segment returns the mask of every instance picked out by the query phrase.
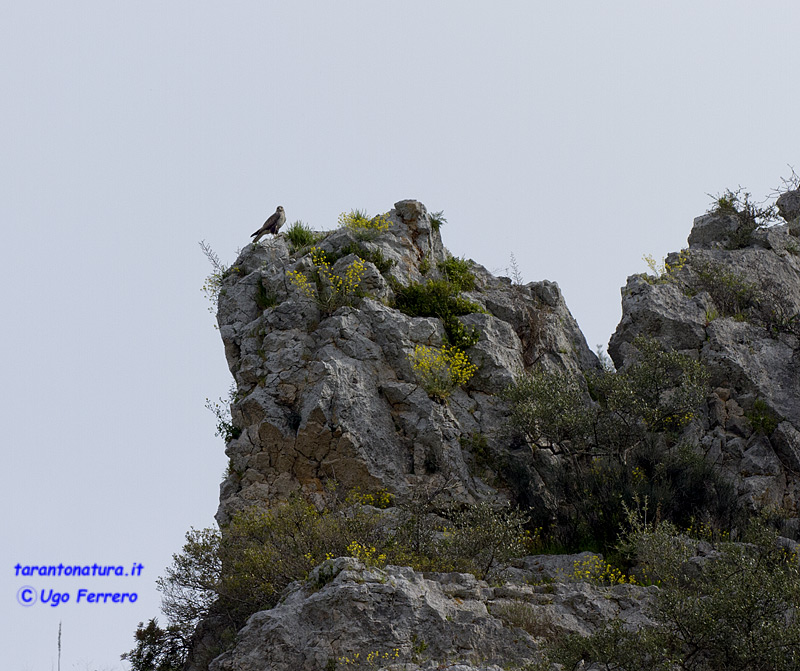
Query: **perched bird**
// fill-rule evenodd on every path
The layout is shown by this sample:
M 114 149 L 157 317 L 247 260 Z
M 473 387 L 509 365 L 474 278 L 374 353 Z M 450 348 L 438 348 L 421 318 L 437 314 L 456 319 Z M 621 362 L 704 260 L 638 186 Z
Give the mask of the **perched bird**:
M 257 243 L 267 232 L 277 236 L 278 231 L 285 222 L 286 218 L 283 206 L 278 206 L 275 213 L 270 216 L 265 222 L 262 227 L 251 235 L 254 239 L 253 244 Z

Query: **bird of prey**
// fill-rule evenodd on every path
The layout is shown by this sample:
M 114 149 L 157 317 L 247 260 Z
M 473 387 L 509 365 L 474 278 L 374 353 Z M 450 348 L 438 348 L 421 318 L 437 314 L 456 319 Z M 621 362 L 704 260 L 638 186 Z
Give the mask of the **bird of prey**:
M 283 206 L 278 206 L 275 213 L 270 216 L 265 222 L 262 227 L 251 235 L 253 238 L 253 244 L 257 243 L 261 237 L 268 233 L 275 235 L 277 235 L 278 231 L 285 222 L 286 218 Z

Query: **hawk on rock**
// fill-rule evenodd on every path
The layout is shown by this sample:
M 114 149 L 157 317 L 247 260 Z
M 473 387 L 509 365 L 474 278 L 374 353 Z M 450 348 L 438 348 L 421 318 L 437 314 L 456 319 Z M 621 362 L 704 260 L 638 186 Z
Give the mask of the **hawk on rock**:
M 270 216 L 265 222 L 262 227 L 251 235 L 253 238 L 253 244 L 257 243 L 267 232 L 277 236 L 278 231 L 285 222 L 286 218 L 283 206 L 278 206 L 275 213 Z

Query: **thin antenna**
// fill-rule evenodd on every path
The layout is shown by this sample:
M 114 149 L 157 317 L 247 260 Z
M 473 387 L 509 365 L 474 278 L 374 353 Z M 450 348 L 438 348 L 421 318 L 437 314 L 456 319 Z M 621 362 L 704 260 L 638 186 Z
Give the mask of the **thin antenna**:
M 62 624 L 59 620 L 58 639 L 58 671 L 61 671 L 61 644 Z

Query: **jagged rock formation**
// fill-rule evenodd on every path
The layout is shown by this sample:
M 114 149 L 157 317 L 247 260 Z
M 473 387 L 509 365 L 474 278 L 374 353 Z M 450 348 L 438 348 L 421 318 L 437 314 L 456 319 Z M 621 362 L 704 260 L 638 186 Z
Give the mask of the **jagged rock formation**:
M 388 215 L 392 227 L 372 242 L 360 242 L 349 229 L 338 229 L 317 245 L 333 255 L 357 245 L 393 263 L 383 273 L 369 260 L 362 286 L 368 294 L 357 307 L 342 307 L 329 316 L 287 281 L 287 271 L 309 268 L 307 249 L 293 254 L 283 236 L 265 246 L 248 246 L 234 264 L 235 271 L 225 279 L 220 297 L 218 320 L 228 362 L 238 390 L 232 421 L 243 433 L 226 446 L 232 468 L 222 487 L 218 521 L 223 524 L 235 509 L 252 504 L 270 505 L 297 490 L 312 497 L 322 492 L 324 480 L 335 479 L 347 488 L 386 489 L 403 500 L 414 487 L 433 480 L 447 481 L 453 497 L 465 501 L 506 495 L 506 485 L 496 482 L 497 473 L 480 471 L 465 444 L 471 436 L 483 436 L 492 455 L 508 451 L 503 438 L 506 407 L 496 394 L 526 367 L 537 363 L 578 373 L 599 366 L 554 282 L 542 281 L 519 287 L 506 278 L 496 278 L 478 264 L 472 264 L 476 288 L 463 294 L 485 311 L 460 317 L 465 326 L 479 328 L 480 340 L 467 352 L 479 370 L 465 389 L 457 389 L 445 405 L 432 399 L 418 384 L 408 357 L 416 345 L 441 346 L 445 338 L 442 320 L 432 317 L 410 317 L 388 306 L 394 294 L 392 287 L 439 277 L 437 265 L 448 256 L 424 206 L 416 201 L 400 201 Z M 350 253 L 336 261 L 333 271 L 342 271 L 356 258 Z M 535 498 L 542 485 L 533 480 L 522 495 Z
M 421 574 L 404 567 L 368 568 L 352 557 L 325 561 L 304 581 L 290 584 L 277 607 L 254 615 L 239 635 L 237 645 L 212 663 L 209 671 L 286 671 L 333 668 L 332 660 L 347 668 L 346 660 L 376 654 L 374 668 L 413 670 L 440 668 L 445 659 L 449 668 L 474 669 L 500 668 L 489 665 L 514 663 L 519 666 L 536 660 L 537 640 L 543 636 L 561 636 L 571 633 L 587 635 L 612 618 L 619 618 L 630 628 L 652 623 L 643 611 L 655 589 L 628 585 L 600 587 L 581 582 L 561 582 L 533 585 L 516 580 L 494 588 L 466 573 Z M 520 565 L 548 564 L 550 556 L 525 558 Z M 562 565 L 585 558 L 585 554 L 554 561 Z M 518 574 L 532 577 L 537 571 L 518 569 Z M 513 625 L 509 620 L 524 624 L 525 629 Z
M 543 474 L 554 454 L 511 441 L 505 430 L 508 408 L 498 393 L 522 371 L 537 366 L 578 374 L 599 368 L 554 282 L 542 281 L 519 286 L 472 263 L 476 286 L 464 294 L 484 310 L 458 318 L 481 335 L 467 353 L 479 369 L 465 388 L 457 388 L 445 404 L 431 398 L 417 381 L 408 356 L 416 345 L 441 346 L 445 341 L 444 324 L 436 317 L 411 317 L 391 307 L 397 287 L 439 277 L 448 252 L 422 203 L 401 200 L 387 216 L 392 226 L 385 234 L 365 243 L 344 228 L 335 231 L 317 244 L 338 259 L 332 269 L 342 272 L 353 260 L 356 245 L 367 255 L 363 301 L 328 314 L 287 280 L 287 271 L 310 269 L 307 250 L 293 251 L 284 236 L 244 250 L 223 283 L 217 318 L 237 393 L 231 416 L 240 435 L 227 443 L 230 471 L 221 487 L 218 521 L 224 525 L 236 510 L 251 505 L 271 506 L 297 491 L 312 499 L 323 496 L 325 480 L 336 480 L 346 488 L 387 489 L 401 501 L 417 489 L 447 483 L 450 497 L 461 502 L 512 499 L 531 507 L 553 505 Z M 739 496 L 754 507 L 771 506 L 789 519 L 784 532 L 796 535 L 800 481 L 800 192 L 789 192 L 777 202 L 786 224 L 765 229 L 751 228 L 736 214 L 711 214 L 695 219 L 687 253 L 672 254 L 661 278 L 630 277 L 623 291 L 623 317 L 608 349 L 618 369 L 629 365 L 635 357 L 634 338 L 644 334 L 702 361 L 711 373 L 713 389 L 701 418 L 688 426 L 684 438 L 736 482 Z M 421 574 L 404 567 L 369 568 L 352 558 L 331 559 L 285 590 L 280 605 L 252 616 L 233 648 L 212 662 L 212 671 L 253 671 L 332 668 L 328 660 L 398 650 L 405 668 L 497 669 L 494 664 L 535 660 L 538 635 L 587 634 L 616 616 L 632 627 L 649 623 L 644 611 L 653 589 L 625 586 L 601 588 L 565 580 L 575 556 L 557 558 L 527 557 L 505 570 L 503 586 L 490 586 L 464 574 Z M 522 631 L 501 615 L 509 604 L 522 605 L 542 630 Z
M 626 366 L 634 352 L 629 343 L 642 333 L 658 339 L 667 349 L 688 353 L 703 362 L 710 373 L 713 391 L 704 420 L 693 425 L 686 436 L 735 481 L 740 496 L 754 507 L 770 507 L 791 519 L 785 533 L 797 533 L 798 505 L 800 501 L 800 278 L 800 253 L 798 191 L 784 194 L 778 202 L 787 224 L 755 229 L 752 223 L 735 214 L 710 213 L 695 219 L 687 250 L 666 257 L 667 270 L 659 278 L 631 275 L 622 293 L 623 317 L 609 344 L 609 352 L 618 367 Z

